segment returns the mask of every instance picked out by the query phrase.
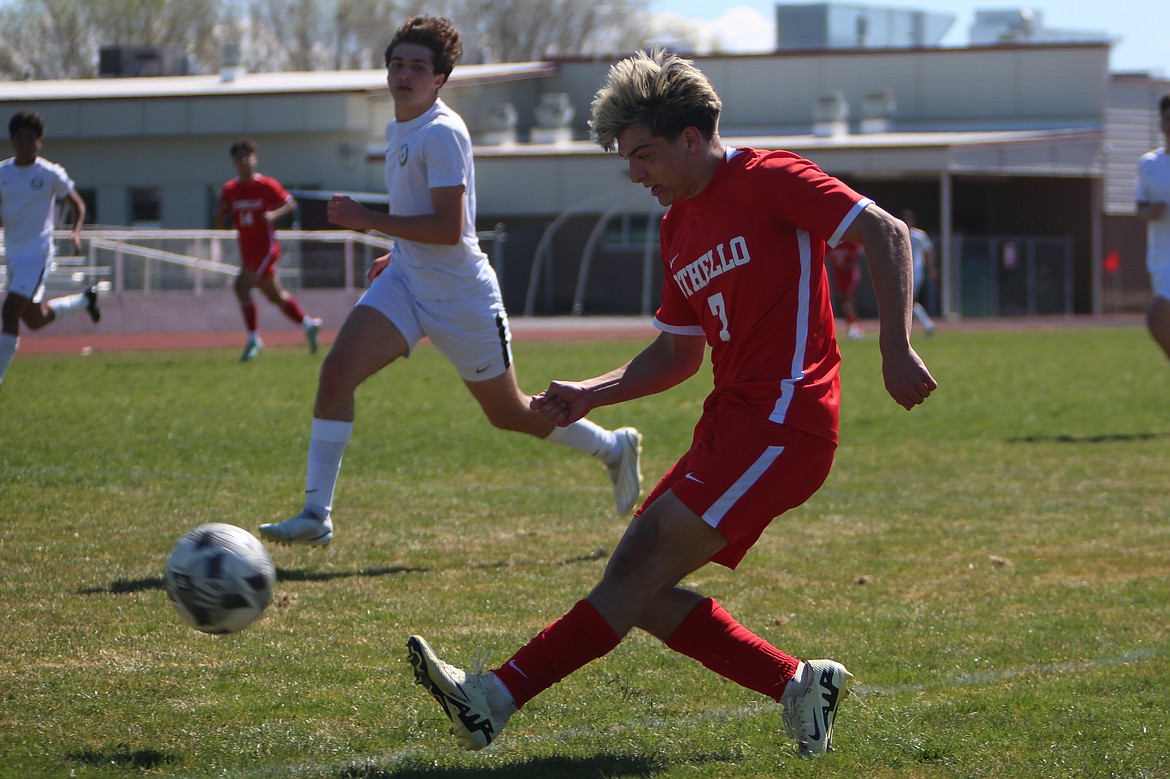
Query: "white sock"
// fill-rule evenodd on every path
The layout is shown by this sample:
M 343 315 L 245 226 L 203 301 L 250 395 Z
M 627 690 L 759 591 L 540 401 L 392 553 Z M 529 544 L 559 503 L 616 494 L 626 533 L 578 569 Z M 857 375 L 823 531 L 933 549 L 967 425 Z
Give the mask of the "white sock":
M 804 661 L 799 661 L 793 677 L 789 681 L 786 685 L 781 697 L 783 699 L 802 690 L 804 678 L 808 667 Z
M 85 308 L 88 302 L 87 297 L 83 294 L 80 293 L 52 299 L 48 303 L 49 308 L 54 311 L 57 318 L 62 318 Z
M 599 457 L 608 465 L 615 464 L 620 457 L 621 449 L 617 437 L 614 432 L 601 427 L 584 418 L 566 427 L 555 427 L 545 440 L 576 449 L 590 455 Z
M 518 711 L 513 697 L 510 691 L 499 677 L 494 674 L 489 672 L 488 674 L 495 683 L 495 688 L 500 694 L 499 699 L 493 700 L 492 705 L 493 711 L 498 714 L 503 714 L 509 717 Z
M 308 455 L 305 492 L 306 496 L 306 507 L 314 509 L 324 517 L 328 517 L 331 509 L 335 490 L 344 451 L 352 433 L 354 423 L 350 422 L 320 419 L 314 417 L 312 421 Z
M 4 377 L 17 349 L 19 344 L 19 340 L 18 336 L 6 333 L 0 333 L 0 384 L 2 384 Z
M 933 327 L 933 322 L 923 306 L 919 303 L 915 303 L 913 309 L 915 314 L 924 327 L 929 328 Z

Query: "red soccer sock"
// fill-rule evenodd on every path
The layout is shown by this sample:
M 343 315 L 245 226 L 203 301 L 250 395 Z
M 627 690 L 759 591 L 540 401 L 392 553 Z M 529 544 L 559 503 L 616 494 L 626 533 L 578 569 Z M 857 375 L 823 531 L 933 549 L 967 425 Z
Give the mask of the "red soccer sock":
M 257 314 L 257 308 L 254 301 L 250 300 L 241 304 L 241 309 L 246 328 L 249 333 L 255 333 L 258 325 Z
M 799 661 L 778 649 L 737 622 L 713 599 L 708 598 L 696 606 L 683 620 L 666 642 L 670 649 L 697 660 L 706 667 L 746 688 L 753 690 L 779 701 L 787 684 L 795 674 Z
M 302 323 L 306 315 L 295 296 L 290 294 L 282 306 L 283 313 L 292 321 L 297 324 Z
M 518 651 L 502 666 L 492 671 L 507 688 L 518 708 L 568 675 L 592 661 L 605 655 L 620 643 L 621 639 L 591 603 L 581 599 L 568 613 L 553 623 Z

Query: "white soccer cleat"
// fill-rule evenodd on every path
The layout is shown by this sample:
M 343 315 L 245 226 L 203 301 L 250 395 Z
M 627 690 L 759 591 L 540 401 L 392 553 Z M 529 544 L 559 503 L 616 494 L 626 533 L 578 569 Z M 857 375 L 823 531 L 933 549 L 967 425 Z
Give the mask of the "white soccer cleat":
M 801 662 L 793 679 L 793 689 L 786 690 L 780 701 L 783 707 L 782 719 L 788 735 L 797 742 L 799 754 L 809 756 L 822 754 L 831 750 L 831 740 L 838 706 L 849 696 L 849 683 L 853 676 L 842 664 L 831 660 L 824 659 Z
M 615 506 L 618 514 L 623 515 L 630 513 L 634 508 L 640 496 L 642 488 L 642 476 L 640 468 L 640 461 L 642 438 L 641 432 L 632 427 L 623 427 L 614 431 L 619 440 L 622 452 L 618 464 L 607 466 L 610 477 L 614 485 Z
M 471 751 L 481 750 L 496 739 L 514 710 L 489 674 L 470 674 L 439 659 L 425 640 L 418 636 L 411 636 L 406 643 L 417 683 L 424 686 L 441 707 L 451 722 L 451 732 L 464 750 Z
M 306 507 L 300 514 L 283 522 L 260 525 L 258 530 L 261 537 L 266 540 L 285 545 L 327 546 L 332 541 L 333 527 L 331 519 L 327 516 L 323 518 Z

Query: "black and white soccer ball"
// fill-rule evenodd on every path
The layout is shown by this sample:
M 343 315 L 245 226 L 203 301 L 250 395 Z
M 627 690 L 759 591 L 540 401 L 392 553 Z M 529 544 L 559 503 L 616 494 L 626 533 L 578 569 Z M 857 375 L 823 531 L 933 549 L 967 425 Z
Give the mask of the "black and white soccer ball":
M 275 567 L 268 552 L 257 538 L 243 528 L 223 523 L 208 523 L 193 529 L 176 544 L 169 556 L 165 577 L 167 595 L 183 620 L 191 626 L 206 633 L 221 634 L 236 632 L 250 625 L 260 616 L 271 601 L 276 578 Z

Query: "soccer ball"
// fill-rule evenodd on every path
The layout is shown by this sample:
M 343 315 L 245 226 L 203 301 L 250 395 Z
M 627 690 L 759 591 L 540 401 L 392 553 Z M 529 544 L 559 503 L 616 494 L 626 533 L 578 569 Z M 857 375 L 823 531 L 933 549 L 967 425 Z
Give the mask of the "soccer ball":
M 167 596 L 183 620 L 191 626 L 205 633 L 224 634 L 238 631 L 248 626 L 260 616 L 271 600 L 276 577 L 275 567 L 268 552 L 257 538 L 243 528 L 223 523 L 208 523 L 193 529 L 175 545 L 168 559 L 165 578 Z

